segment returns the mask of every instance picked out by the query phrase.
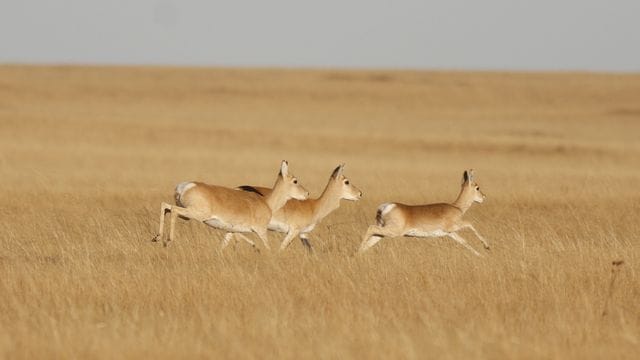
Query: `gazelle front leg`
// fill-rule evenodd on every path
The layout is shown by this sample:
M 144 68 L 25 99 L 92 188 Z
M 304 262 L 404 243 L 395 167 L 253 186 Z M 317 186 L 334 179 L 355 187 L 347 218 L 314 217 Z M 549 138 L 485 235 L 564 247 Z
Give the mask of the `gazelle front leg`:
M 253 247 L 256 248 L 256 243 L 243 234 L 242 233 L 238 233 L 235 235 L 239 237 L 243 240 L 249 244 Z
M 461 227 L 462 228 L 467 228 L 471 229 L 478 238 L 483 244 L 485 249 L 489 250 L 490 248 L 487 242 L 478 232 L 472 224 L 468 222 L 464 222 Z
M 162 240 L 163 236 L 164 222 L 166 214 L 166 213 L 171 211 L 171 205 L 164 202 L 162 202 L 161 207 L 161 211 L 159 225 L 159 229 L 157 235 L 150 241 L 155 242 Z
M 306 233 L 301 233 L 299 236 L 300 239 L 302 243 L 307 249 L 309 253 L 313 253 L 313 248 L 310 243 L 309 241 L 308 234 Z
M 268 237 L 266 228 L 262 228 L 260 229 L 254 229 L 252 230 L 262 241 L 264 245 L 267 250 L 270 250 L 270 246 L 268 242 Z
M 256 243 L 243 234 L 242 233 L 238 233 L 235 235 L 239 237 L 242 239 L 246 242 L 251 245 L 254 250 L 259 253 L 260 251 L 258 247 L 257 248 Z
M 235 235 L 235 236 L 239 237 L 243 240 L 250 244 L 253 248 L 255 250 L 259 253 L 259 250 L 256 245 L 255 242 L 246 237 L 244 234 L 240 233 L 232 233 L 230 232 L 225 234 L 221 248 L 221 250 L 225 249 L 229 244 Z
M 461 237 L 461 236 L 454 232 L 451 232 L 446 235 L 448 236 L 472 252 L 477 256 L 481 257 L 483 256 L 479 253 L 468 244 L 465 239 Z
M 228 232 L 229 233 L 225 233 L 221 247 L 221 250 L 225 249 L 233 238 L 234 233 Z
M 288 233 L 286 235 L 282 242 L 280 247 L 280 251 L 282 251 L 287 248 L 293 239 L 297 236 L 299 232 L 296 229 L 290 228 Z

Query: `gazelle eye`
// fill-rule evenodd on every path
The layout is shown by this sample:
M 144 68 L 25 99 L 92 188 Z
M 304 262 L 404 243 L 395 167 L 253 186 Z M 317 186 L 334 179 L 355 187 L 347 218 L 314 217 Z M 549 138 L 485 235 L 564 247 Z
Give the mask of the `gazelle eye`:
M 477 189 L 476 190 L 480 191 L 478 190 L 480 190 L 479 186 L 475 188 Z
M 293 184 L 298 184 L 298 180 L 296 179 L 294 179 L 293 182 Z
M 349 185 L 350 181 L 349 183 L 349 180 L 345 180 L 344 183 L 345 185 Z

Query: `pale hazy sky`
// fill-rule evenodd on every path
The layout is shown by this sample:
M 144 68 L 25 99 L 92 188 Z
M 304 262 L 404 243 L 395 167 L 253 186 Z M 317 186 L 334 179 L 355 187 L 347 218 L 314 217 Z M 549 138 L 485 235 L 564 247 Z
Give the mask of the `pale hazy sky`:
M 529 1 L 511 0 L 457 1 L 403 0 L 392 1 L 372 0 L 326 0 L 322 1 L 282 0 L 247 1 L 185 0 L 0 0 L 0 63 L 156 64 L 222 66 L 368 67 L 379 68 L 555 70 L 581 70 L 640 71 L 640 0 L 547 0 Z

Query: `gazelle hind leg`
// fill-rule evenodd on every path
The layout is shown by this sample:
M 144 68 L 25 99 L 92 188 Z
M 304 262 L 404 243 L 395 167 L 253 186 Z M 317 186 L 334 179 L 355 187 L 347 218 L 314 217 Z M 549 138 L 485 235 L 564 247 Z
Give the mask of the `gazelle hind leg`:
M 171 206 L 170 226 L 168 239 L 167 239 L 162 243 L 166 247 L 168 244 L 168 242 L 172 241 L 174 237 L 174 232 L 176 219 L 180 216 L 185 218 L 192 219 L 197 219 L 190 213 L 189 209 L 177 206 Z
M 452 232 L 447 234 L 448 236 L 469 250 L 477 256 L 481 257 L 483 256 L 479 253 L 472 247 L 466 242 L 466 240 L 456 233 Z
M 162 202 L 161 207 L 160 219 L 159 224 L 159 229 L 157 235 L 150 241 L 155 242 L 157 242 L 161 240 L 162 240 L 163 236 L 164 222 L 166 215 L 166 213 L 171 211 L 172 205 L 168 204 L 169 203 Z
M 371 235 L 362 242 L 360 247 L 358 251 L 358 253 L 362 253 L 372 247 L 378 242 L 382 239 L 382 236 L 376 235 Z
M 393 237 L 401 235 L 397 230 L 387 227 L 375 225 L 371 225 L 367 230 L 360 246 L 358 252 L 361 253 L 367 250 L 373 246 L 380 241 L 382 237 Z

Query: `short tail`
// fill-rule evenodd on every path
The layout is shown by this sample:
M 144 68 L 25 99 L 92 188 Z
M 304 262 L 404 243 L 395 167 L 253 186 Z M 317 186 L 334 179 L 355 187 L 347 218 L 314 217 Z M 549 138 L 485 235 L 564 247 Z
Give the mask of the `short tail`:
M 393 203 L 384 203 L 378 207 L 376 215 L 376 222 L 378 226 L 383 226 L 385 225 L 384 216 L 390 212 L 396 205 Z

